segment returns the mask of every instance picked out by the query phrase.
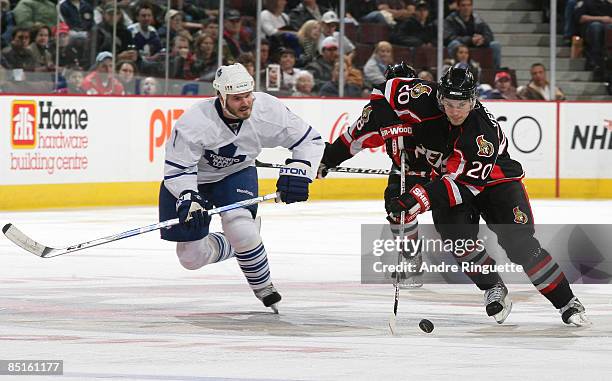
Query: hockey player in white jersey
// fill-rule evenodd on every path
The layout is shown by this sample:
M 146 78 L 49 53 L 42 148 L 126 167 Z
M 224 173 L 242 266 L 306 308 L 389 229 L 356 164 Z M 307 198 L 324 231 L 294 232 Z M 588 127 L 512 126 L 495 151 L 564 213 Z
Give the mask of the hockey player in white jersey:
M 199 101 L 184 113 L 177 121 L 166 145 L 165 176 L 160 188 L 159 203 L 160 221 L 178 217 L 183 223 L 161 232 L 161 239 L 177 242 L 177 253 L 180 263 L 186 268 L 192 270 L 235 257 L 251 288 L 264 305 L 277 311 L 277 304 L 281 299 L 271 280 L 267 256 L 255 219 L 257 205 L 221 213 L 223 232 L 209 233 L 210 217 L 202 211 L 258 196 L 257 173 L 254 162 L 262 149 L 280 146 L 287 148 L 292 152 L 292 158 L 287 160 L 278 178 L 277 188 L 281 201 L 288 203 L 308 200 L 308 188 L 314 177 L 323 153 L 324 145 L 319 133 L 293 113 L 276 98 L 265 93 L 253 92 L 254 80 L 241 64 L 219 67 L 212 86 L 217 90 L 217 97 Z M 297 173 L 307 173 L 306 177 Z

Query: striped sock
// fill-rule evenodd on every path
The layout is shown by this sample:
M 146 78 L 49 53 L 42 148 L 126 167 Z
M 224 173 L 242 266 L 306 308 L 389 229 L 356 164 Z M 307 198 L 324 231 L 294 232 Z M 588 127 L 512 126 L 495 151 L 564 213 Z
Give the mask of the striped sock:
M 223 233 L 210 233 L 208 236 L 211 243 L 215 244 L 218 250 L 219 255 L 216 261 L 212 263 L 217 263 L 226 260 L 235 256 L 235 252 L 231 246 L 227 239 Z
M 236 251 L 235 255 L 239 265 L 252 289 L 255 290 L 263 288 L 271 284 L 269 268 L 266 251 L 262 242 L 253 249 L 242 253 Z
M 530 265 L 526 266 L 524 270 L 533 284 L 543 296 L 544 296 L 558 309 L 566 305 L 574 295 L 564 274 L 557 263 L 547 251 L 539 248 Z
M 497 283 L 502 282 L 502 280 L 498 273 L 493 271 L 486 273 L 486 274 L 480 271 L 463 271 L 476 285 L 480 289 L 484 291 L 490 288 Z M 470 265 L 476 265 L 480 266 L 489 265 L 494 266 L 496 263 L 494 259 L 489 256 L 486 250 L 478 251 L 477 249 L 462 256 L 454 256 L 459 264 L 466 263 Z

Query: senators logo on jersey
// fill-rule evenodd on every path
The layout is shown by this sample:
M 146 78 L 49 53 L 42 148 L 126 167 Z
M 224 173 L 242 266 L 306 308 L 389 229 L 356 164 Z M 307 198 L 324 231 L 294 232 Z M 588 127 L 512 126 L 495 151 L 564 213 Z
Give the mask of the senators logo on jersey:
M 368 104 L 363 110 L 361 116 L 357 122 L 356 126 L 357 130 L 361 130 L 366 123 L 368 123 L 372 110 L 372 106 Z
M 424 94 L 430 95 L 432 91 L 432 87 L 422 84 L 424 83 L 419 83 L 410 89 L 410 95 L 412 99 L 417 98 Z
M 526 213 L 522 212 L 518 206 L 517 206 L 513 208 L 514 218 L 514 222 L 518 224 L 526 224 L 528 221 L 528 217 Z
M 477 147 L 478 145 L 478 150 L 477 155 L 483 157 L 490 157 L 493 155 L 494 151 L 494 146 L 491 142 L 487 141 L 484 137 L 484 135 L 479 135 L 476 139 Z

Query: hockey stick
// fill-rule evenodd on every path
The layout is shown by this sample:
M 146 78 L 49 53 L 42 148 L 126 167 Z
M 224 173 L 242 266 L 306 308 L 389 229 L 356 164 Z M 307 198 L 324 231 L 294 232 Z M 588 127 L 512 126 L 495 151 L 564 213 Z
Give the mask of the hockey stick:
M 392 334 L 396 335 L 396 324 L 399 299 L 400 286 L 401 272 L 400 273 L 401 258 L 402 254 L 400 249 L 398 252 L 398 256 L 396 272 L 394 299 L 394 303 L 393 312 L 390 317 L 388 325 Z M 401 137 L 398 141 L 398 147 L 400 151 L 401 170 L 400 175 L 400 194 L 404 193 L 406 189 L 406 174 L 405 153 L 403 145 L 403 140 Z M 400 212 L 400 237 L 404 239 L 404 229 L 405 211 Z
M 363 174 L 380 175 L 384 175 L 399 174 L 398 170 L 373 169 L 365 168 L 339 167 L 333 167 L 326 169 L 330 172 L 346 173 Z M 267 163 L 256 160 L 256 166 L 263 168 L 275 168 L 279 169 L 285 166 L 284 165 L 275 163 Z M 419 175 L 422 173 L 420 172 L 408 173 L 410 174 Z
M 49 258 L 58 256 L 119 240 L 164 228 L 168 228 L 180 223 L 178 218 L 177 218 L 133 229 L 113 235 L 61 248 L 55 248 L 46 246 L 32 239 L 18 229 L 11 223 L 7 224 L 1 229 L 5 236 L 14 243 L 25 250 L 42 258 Z M 275 199 L 278 195 L 274 193 L 241 201 L 231 204 L 207 210 L 209 216 L 243 207 L 253 205 L 268 200 Z

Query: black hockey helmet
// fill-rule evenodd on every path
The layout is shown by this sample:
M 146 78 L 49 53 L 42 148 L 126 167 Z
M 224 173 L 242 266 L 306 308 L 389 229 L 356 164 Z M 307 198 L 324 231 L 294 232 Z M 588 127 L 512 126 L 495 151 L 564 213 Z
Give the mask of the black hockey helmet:
M 407 64 L 402 61 L 398 64 L 388 65 L 384 73 L 385 80 L 389 80 L 393 78 L 401 77 L 410 78 L 416 78 L 417 74 L 414 68 Z
M 444 75 L 440 79 L 438 85 L 438 98 L 444 98 L 458 100 L 468 100 L 475 101 L 477 97 L 477 83 L 472 73 L 467 65 L 462 63 L 458 63 L 450 67 Z

